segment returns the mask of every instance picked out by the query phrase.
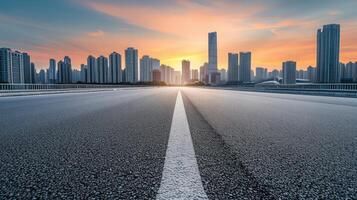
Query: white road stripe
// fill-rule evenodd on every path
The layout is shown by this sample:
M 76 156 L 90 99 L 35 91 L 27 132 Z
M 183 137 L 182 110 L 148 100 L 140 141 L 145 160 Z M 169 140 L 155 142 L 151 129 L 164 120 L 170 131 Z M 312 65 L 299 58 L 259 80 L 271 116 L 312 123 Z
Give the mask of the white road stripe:
M 172 121 L 170 133 L 166 155 L 161 183 L 156 199 L 171 199 L 208 199 L 203 187 L 196 159 L 191 136 L 184 106 L 181 94 L 179 90 Z

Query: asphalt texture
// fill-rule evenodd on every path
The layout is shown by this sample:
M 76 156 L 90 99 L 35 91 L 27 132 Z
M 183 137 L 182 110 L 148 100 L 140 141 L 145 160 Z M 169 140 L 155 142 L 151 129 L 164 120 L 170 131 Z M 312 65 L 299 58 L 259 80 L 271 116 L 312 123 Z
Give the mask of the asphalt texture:
M 172 116 L 177 94 L 177 89 L 159 89 L 138 89 L 106 92 L 19 97 L 8 97 L 0 99 L 0 199 L 30 199 L 34 198 L 43 199 L 154 199 L 159 189 Z
M 178 92 L 180 89 L 183 100 L 203 188 L 209 199 L 357 199 L 357 99 L 349 98 L 260 93 L 214 89 L 184 88 L 168 88 L 135 88 L 123 90 L 90 92 L 50 95 L 7 97 L 0 98 L 0 199 L 155 199 L 160 187 L 173 114 Z
M 207 89 L 186 88 L 182 92 L 186 99 L 186 104 L 192 137 L 204 186 L 211 199 L 357 199 L 357 99 L 345 98 L 261 93 Z

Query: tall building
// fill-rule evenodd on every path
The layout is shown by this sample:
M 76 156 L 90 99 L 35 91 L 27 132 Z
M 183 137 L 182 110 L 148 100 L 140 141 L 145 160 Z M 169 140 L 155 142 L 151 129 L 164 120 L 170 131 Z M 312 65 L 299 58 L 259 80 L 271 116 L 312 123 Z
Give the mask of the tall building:
M 238 54 L 232 53 L 228 53 L 228 82 L 238 82 Z
M 155 69 L 152 71 L 153 81 L 154 82 L 156 83 L 161 82 L 161 71 L 159 69 Z
M 35 83 L 33 84 L 37 83 L 36 73 L 36 69 L 35 64 L 31 62 L 31 75 L 32 83 Z
M 72 83 L 72 72 L 71 59 L 67 56 L 65 56 L 63 61 L 59 61 L 58 64 L 58 73 L 57 71 L 58 77 L 58 83 L 63 84 L 67 84 Z
M 208 63 L 204 63 L 204 65 L 200 67 L 200 81 L 204 83 L 208 83 Z
M 181 78 L 182 84 L 186 84 L 190 82 L 191 77 L 190 76 L 191 71 L 190 70 L 190 61 L 186 60 L 183 60 L 182 63 L 182 80 Z
M 172 84 L 179 85 L 181 84 L 181 72 L 179 71 L 174 71 L 174 83 Z
M 24 71 L 24 54 L 18 51 L 12 51 L 11 49 L 7 48 L 1 48 L 0 51 L 0 82 L 14 84 L 21 84 L 25 82 Z
M 81 64 L 80 75 L 80 82 L 83 83 L 87 83 L 87 66 L 83 64 Z
M 76 83 L 81 82 L 81 71 L 80 71 L 76 69 L 72 70 L 72 83 Z
M 324 25 L 322 30 L 318 28 L 317 35 L 317 83 L 339 83 L 339 66 L 340 36 L 340 24 L 330 24 L 328 25 Z
M 211 75 L 212 73 L 216 73 L 218 68 L 217 59 L 217 33 L 215 32 L 212 32 L 208 33 L 208 67 L 209 83 L 211 83 Z
M 255 80 L 255 82 L 260 82 L 266 79 L 266 70 L 268 69 L 261 67 L 256 67 Z
M 114 52 L 110 54 L 109 59 L 109 65 L 108 78 L 108 82 L 111 83 L 117 84 L 122 82 L 122 72 L 121 55 L 118 53 Z
M 239 57 L 239 81 L 244 82 L 250 82 L 251 80 L 251 52 L 240 52 Z
M 138 81 L 138 50 L 130 47 L 125 50 L 125 61 L 126 69 L 125 67 L 126 78 L 126 82 L 133 83 L 139 82 Z
M 160 67 L 161 77 L 161 81 L 162 81 L 168 84 L 172 84 L 174 81 L 174 69 L 172 67 L 164 65 L 161 65 Z
M 152 64 L 153 69 L 160 69 L 160 60 L 155 58 L 152 58 L 152 62 L 151 60 Z
M 199 73 L 198 69 L 192 69 L 191 74 L 191 79 L 194 81 L 199 81 Z
M 357 62 L 355 62 L 353 66 L 352 73 L 353 82 L 357 82 Z
M 56 63 L 55 59 L 50 59 L 49 62 L 48 78 L 48 83 L 51 84 L 55 84 L 56 82 Z
M 31 62 L 30 55 L 26 53 L 22 53 L 23 55 L 23 61 L 24 77 L 24 83 L 29 84 L 33 84 L 32 79 L 31 74 L 32 76 L 31 69 Z
M 87 62 L 87 83 L 98 83 L 98 71 L 96 65 L 96 58 L 90 55 L 89 57 L 88 55 Z
M 96 63 L 98 70 L 98 77 L 99 75 L 98 83 L 103 84 L 108 83 L 108 60 L 107 58 L 103 56 L 99 56 L 96 61 Z
M 295 84 L 296 82 L 296 62 L 292 61 L 285 61 L 287 62 L 283 62 L 283 84 Z
M 307 69 L 307 79 L 312 82 L 315 82 L 316 78 L 316 68 L 315 68 L 311 66 L 310 65 Z
M 140 59 L 140 81 L 143 82 L 148 82 L 152 81 L 152 77 L 153 63 L 153 59 L 150 57 L 146 55 Z
M 40 84 L 46 84 L 46 74 L 44 69 L 41 69 L 38 75 L 38 80 Z

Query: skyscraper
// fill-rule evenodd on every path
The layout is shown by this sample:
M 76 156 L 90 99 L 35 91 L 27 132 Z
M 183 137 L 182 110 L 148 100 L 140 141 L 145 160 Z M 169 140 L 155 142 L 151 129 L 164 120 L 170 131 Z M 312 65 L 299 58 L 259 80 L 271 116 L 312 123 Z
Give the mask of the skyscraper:
M 335 83 L 339 82 L 339 66 L 340 36 L 340 24 L 330 24 L 328 25 L 324 25 L 322 30 L 318 28 L 317 35 L 317 82 L 322 83 Z
M 98 75 L 99 77 L 98 82 L 102 84 L 107 83 L 108 83 L 108 60 L 107 58 L 103 56 L 99 56 L 97 59 L 96 63 L 98 70 Z
M 49 64 L 49 68 L 48 73 L 49 71 L 48 78 L 49 78 L 48 82 L 51 84 L 55 84 L 56 82 L 56 63 L 55 59 L 50 59 Z
M 94 57 L 90 55 L 89 57 L 88 55 L 87 62 L 87 83 L 98 83 L 98 71 L 96 65 L 96 61 L 95 57 Z
M 182 80 L 181 78 L 182 84 L 186 84 L 190 82 L 191 77 L 190 76 L 191 71 L 190 70 L 190 61 L 186 60 L 182 60 Z
M 208 83 L 208 63 L 204 63 L 204 65 L 200 67 L 200 81 L 204 83 Z
M 31 70 L 31 62 L 29 54 L 25 53 L 21 53 L 23 54 L 23 61 L 24 77 L 24 83 L 29 84 L 33 83 L 32 80 L 31 73 L 32 75 Z
M 292 61 L 285 61 L 287 62 L 283 62 L 283 84 L 295 84 L 296 82 L 296 62 Z
M 14 84 L 20 84 L 25 82 L 24 66 L 24 54 L 18 51 L 12 51 L 11 49 L 7 48 L 1 48 L 0 51 L 0 82 Z M 29 59 L 29 55 L 25 54 L 28 58 Z M 26 65 L 27 63 L 28 60 L 26 60 Z
M 87 66 L 83 64 L 81 64 L 80 77 L 81 84 L 82 83 L 87 83 Z
M 260 82 L 266 79 L 266 73 L 267 69 L 262 67 L 256 67 L 255 80 L 255 82 Z
M 125 62 L 126 66 L 125 70 L 126 76 L 126 82 L 132 83 L 136 83 L 138 80 L 138 50 L 131 47 L 125 50 Z
M 143 82 L 148 82 L 152 81 L 152 77 L 153 63 L 153 59 L 146 55 L 140 59 L 140 81 Z
M 211 83 L 211 74 L 217 72 L 217 51 L 217 33 L 215 32 L 212 32 L 208 33 L 208 67 L 209 83 Z
M 59 61 L 58 64 L 58 83 L 65 84 L 73 83 L 72 82 L 72 72 L 71 59 L 67 56 L 65 56 L 63 61 Z
M 238 54 L 232 53 L 228 53 L 228 82 L 235 83 L 233 82 L 238 82 Z
M 116 84 L 122 82 L 122 71 L 121 56 L 119 53 L 113 52 L 109 57 L 109 61 L 108 82 L 110 83 L 114 83 Z
M 251 80 L 251 52 L 240 52 L 239 57 L 239 81 L 244 82 L 250 82 Z

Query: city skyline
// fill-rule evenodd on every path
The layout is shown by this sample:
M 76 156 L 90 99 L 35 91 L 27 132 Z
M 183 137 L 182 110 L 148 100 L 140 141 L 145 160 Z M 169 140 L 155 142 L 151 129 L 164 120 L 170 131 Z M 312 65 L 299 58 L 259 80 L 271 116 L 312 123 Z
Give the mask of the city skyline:
M 123 56 L 126 48 L 132 46 L 139 49 L 139 59 L 144 55 L 149 55 L 176 69 L 181 69 L 181 60 L 186 59 L 190 60 L 192 68 L 196 69 L 208 62 L 206 34 L 216 30 L 218 43 L 218 68 L 228 68 L 227 53 L 231 52 L 252 51 L 252 68 L 263 66 L 271 70 L 280 67 L 282 62 L 286 60 L 293 60 L 297 62 L 297 69 L 306 69 L 308 65 L 316 66 L 316 31 L 323 24 L 337 23 L 341 24 L 341 44 L 340 61 L 346 63 L 351 60 L 356 60 L 357 29 L 352 26 L 356 16 L 352 14 L 357 2 L 347 1 L 342 5 L 334 1 L 325 1 L 321 3 L 311 1 L 302 3 L 277 1 L 264 3 L 223 2 L 207 2 L 169 1 L 162 3 L 155 1 L 146 1 L 136 2 L 122 1 L 115 3 L 111 1 L 51 1 L 21 2 L 16 0 L 2 3 L 0 21 L 4 28 L 0 32 L 1 46 L 19 50 L 30 54 L 33 61 L 38 69 L 48 68 L 48 60 L 52 58 L 59 60 L 66 56 L 71 56 L 73 68 L 79 69 L 81 64 L 85 64 L 88 55 L 100 56 L 107 55 L 115 51 Z M 132 17 L 143 11 L 147 11 L 147 16 Z M 66 9 L 66 17 L 61 11 L 56 13 L 57 9 Z M 300 9 L 304 9 L 304 13 L 298 13 Z M 178 29 L 188 30 L 182 33 Z M 170 23 L 174 18 L 176 23 Z M 25 8 L 29 12 L 22 12 Z

